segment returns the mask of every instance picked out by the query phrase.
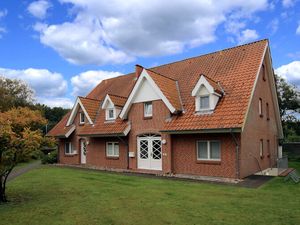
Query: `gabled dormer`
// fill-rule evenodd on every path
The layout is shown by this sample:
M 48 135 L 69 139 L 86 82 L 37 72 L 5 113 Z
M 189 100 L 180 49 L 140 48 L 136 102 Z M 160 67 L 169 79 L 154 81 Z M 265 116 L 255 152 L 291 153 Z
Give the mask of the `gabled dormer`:
M 114 121 L 119 115 L 126 101 L 126 98 L 121 96 L 111 95 L 113 94 L 107 94 L 102 104 L 102 109 L 105 110 L 105 120 L 108 121 Z
M 192 92 L 192 96 L 195 97 L 195 111 L 201 113 L 210 113 L 214 111 L 220 98 L 223 96 L 224 92 L 220 84 L 205 76 L 206 75 L 201 75 L 199 79 Z

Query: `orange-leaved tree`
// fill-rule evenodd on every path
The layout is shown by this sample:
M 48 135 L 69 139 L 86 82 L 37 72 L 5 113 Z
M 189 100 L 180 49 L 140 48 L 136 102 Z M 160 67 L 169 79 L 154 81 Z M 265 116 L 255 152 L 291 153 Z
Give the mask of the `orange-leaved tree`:
M 35 152 L 40 150 L 41 146 L 46 142 L 41 132 L 38 128 L 47 123 L 46 119 L 41 115 L 40 111 L 34 110 L 24 107 L 20 107 L 18 108 L 14 108 L 8 111 L 4 112 L 0 112 L 0 182 L 1 180 L 0 189 L 0 202 L 6 202 L 7 200 L 5 192 L 6 188 L 6 182 L 9 175 L 12 170 L 18 163 L 18 162 L 23 161 L 31 157 Z

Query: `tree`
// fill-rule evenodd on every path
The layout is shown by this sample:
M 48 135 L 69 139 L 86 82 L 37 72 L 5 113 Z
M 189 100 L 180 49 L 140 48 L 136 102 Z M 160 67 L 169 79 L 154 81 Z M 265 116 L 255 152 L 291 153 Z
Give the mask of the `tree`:
M 3 112 L 8 110 L 14 107 L 19 107 L 19 106 L 23 107 L 27 106 L 29 107 L 33 106 L 33 95 L 34 93 L 32 89 L 24 82 L 20 80 L 13 80 L 6 78 L 0 76 L 0 112 Z
M 285 138 L 287 141 L 291 141 L 300 140 L 299 119 L 295 115 L 300 112 L 300 91 L 294 86 L 286 82 L 286 80 L 281 77 L 277 75 L 275 75 L 276 79 L 276 83 L 278 95 L 278 101 L 280 110 L 280 114 L 282 122 Z
M 49 140 L 43 137 L 42 132 L 36 128 L 47 123 L 46 119 L 43 117 L 39 111 L 30 109 L 25 107 L 21 107 L 17 108 L 14 108 L 8 111 L 0 113 L 0 182 L 1 180 L 0 189 L 0 202 L 7 202 L 6 193 L 6 182 L 9 175 L 13 168 L 22 160 L 30 158 L 35 151 L 39 151 L 43 144 L 44 143 L 49 144 Z

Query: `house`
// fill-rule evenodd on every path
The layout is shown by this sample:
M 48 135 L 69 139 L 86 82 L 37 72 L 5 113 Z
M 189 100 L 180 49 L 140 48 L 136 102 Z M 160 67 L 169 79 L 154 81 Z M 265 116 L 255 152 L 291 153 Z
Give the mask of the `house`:
M 270 49 L 268 39 L 251 43 L 147 69 L 137 64 L 134 73 L 105 80 L 100 83 L 85 97 L 78 97 L 71 112 L 66 115 L 47 135 L 57 137 L 59 144 L 59 162 L 63 164 L 85 164 L 105 169 L 116 169 L 163 174 L 178 174 L 235 178 L 242 178 L 275 165 L 278 153 L 278 140 L 283 137 Z

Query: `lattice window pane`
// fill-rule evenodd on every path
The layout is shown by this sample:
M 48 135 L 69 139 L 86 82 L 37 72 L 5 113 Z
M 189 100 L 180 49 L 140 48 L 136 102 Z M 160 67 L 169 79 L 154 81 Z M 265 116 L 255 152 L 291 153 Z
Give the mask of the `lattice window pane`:
M 146 140 L 141 140 L 140 143 L 140 158 L 143 159 L 148 159 L 148 141 Z
M 153 145 L 152 148 L 152 158 L 155 159 L 161 159 L 161 141 L 159 140 L 153 140 L 152 145 Z

